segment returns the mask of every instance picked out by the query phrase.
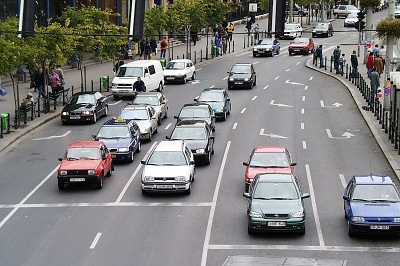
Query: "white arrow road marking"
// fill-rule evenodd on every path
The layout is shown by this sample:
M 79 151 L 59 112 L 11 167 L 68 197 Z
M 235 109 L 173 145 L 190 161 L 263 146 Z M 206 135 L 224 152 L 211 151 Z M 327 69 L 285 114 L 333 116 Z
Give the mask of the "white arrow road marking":
M 47 140 L 52 139 L 65 137 L 66 136 L 70 133 L 71 133 L 71 131 L 67 131 L 65 134 L 58 136 L 52 136 L 40 138 L 32 139 L 35 140 Z
M 271 100 L 270 105 L 273 105 L 281 107 L 293 107 L 293 106 L 282 104 L 275 104 L 274 101 L 276 100 Z
M 348 139 L 354 136 L 356 136 L 348 132 L 346 132 L 341 135 L 343 137 L 333 137 L 331 133 L 330 129 L 326 129 L 327 134 L 329 138 L 336 139 Z
M 290 82 L 289 78 L 288 80 L 285 81 L 285 83 L 295 85 L 303 85 L 305 84 L 294 82 Z
M 116 105 L 122 102 L 122 100 L 120 100 L 114 103 L 110 103 L 107 105 L 113 105 L 111 106 Z
M 268 136 L 272 138 L 282 138 L 286 139 L 287 137 L 274 134 L 268 134 L 264 133 L 264 129 L 261 129 L 260 131 L 260 135 Z
M 331 105 L 333 106 L 325 106 L 323 101 L 320 101 L 321 107 L 339 107 L 343 105 L 344 104 L 337 103 L 337 102 L 333 104 Z

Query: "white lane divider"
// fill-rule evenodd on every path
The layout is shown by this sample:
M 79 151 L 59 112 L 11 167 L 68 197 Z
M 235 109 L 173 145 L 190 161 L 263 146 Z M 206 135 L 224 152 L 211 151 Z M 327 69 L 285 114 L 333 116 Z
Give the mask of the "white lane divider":
M 277 76 L 277 78 L 276 76 L 274 80 L 276 80 L 280 78 L 280 76 Z
M 308 86 L 306 85 L 304 90 L 308 90 Z
M 165 128 L 165 130 L 169 129 L 172 124 L 173 123 L 169 123 Z
M 346 189 L 347 184 L 345 178 L 343 174 L 339 174 L 339 176 L 341 183 L 344 189 L 345 187 Z
M 237 123 L 234 123 L 233 128 L 231 129 L 236 129 L 237 125 Z
M 94 249 L 102 234 L 101 232 L 99 233 L 97 233 L 90 247 L 90 249 Z
M 243 108 L 241 112 L 243 114 L 245 112 L 246 108 Z
M 310 82 L 313 78 L 313 76 L 312 76 L 309 78 Z
M 257 97 L 258 96 L 255 96 L 250 100 L 254 101 Z
M 303 103 L 305 100 L 305 96 L 303 96 L 302 99 Z
M 304 114 L 305 112 L 304 108 L 301 109 L 301 114 Z
M 306 141 L 302 141 L 302 143 L 303 149 L 307 149 Z
M 304 127 L 304 123 L 301 123 L 301 128 L 303 131 Z
M 120 100 L 114 103 L 108 103 L 108 105 L 113 105 L 111 106 L 116 105 L 122 102 L 122 100 Z
M 264 90 L 268 88 L 269 86 L 270 85 L 266 85 L 263 89 Z

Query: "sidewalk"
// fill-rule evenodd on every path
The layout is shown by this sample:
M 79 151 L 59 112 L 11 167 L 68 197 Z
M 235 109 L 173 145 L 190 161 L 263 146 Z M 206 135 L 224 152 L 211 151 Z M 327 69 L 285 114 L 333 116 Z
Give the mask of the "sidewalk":
M 313 65 L 313 59 L 311 58 L 306 63 L 306 67 L 313 69 L 326 75 L 334 78 L 341 82 L 345 86 L 346 86 L 354 100 L 361 114 L 368 125 L 373 135 L 396 175 L 398 180 L 400 180 L 400 171 L 399 167 L 400 163 L 400 159 L 399 150 L 395 149 L 393 144 L 389 138 L 389 136 L 382 127 L 376 115 L 367 108 L 365 108 L 368 104 L 359 90 L 356 85 L 351 82 L 345 75 L 336 74 L 334 69 L 331 73 L 329 67 L 325 71 L 325 68 L 321 68 L 318 66 Z M 362 49 L 358 60 L 359 62 L 358 71 L 365 80 L 369 87 L 369 80 L 367 77 L 367 70 L 365 64 L 363 64 L 364 49 Z M 341 49 L 342 53 L 346 54 L 348 64 L 348 62 L 353 50 L 357 50 L 357 45 L 341 45 Z M 333 49 L 323 54 L 328 57 L 333 53 Z

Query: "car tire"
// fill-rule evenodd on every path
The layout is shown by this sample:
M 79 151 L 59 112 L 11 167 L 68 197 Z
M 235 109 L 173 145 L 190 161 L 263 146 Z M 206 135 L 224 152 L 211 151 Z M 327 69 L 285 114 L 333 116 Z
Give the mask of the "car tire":
M 158 119 L 157 124 L 160 125 L 161 125 L 162 121 L 161 115 Z
M 105 109 L 104 117 L 107 117 L 108 115 L 108 106 L 106 106 Z
M 114 168 L 113 164 L 112 164 L 110 169 L 107 174 L 107 177 L 111 177 L 112 175 L 112 171 L 113 173 Z
M 62 124 L 62 125 L 66 125 L 68 123 L 65 121 L 61 120 Z
M 163 85 L 160 81 L 160 83 L 157 90 L 158 92 L 162 92 L 163 90 Z
M 96 188 L 98 189 L 102 189 L 103 187 L 103 177 L 102 175 L 98 181 L 97 180 Z
M 303 229 L 298 232 L 299 235 L 304 236 L 306 231 L 305 227 L 304 225 Z
M 190 182 L 189 187 L 185 192 L 186 195 L 190 195 L 191 193 L 191 184 Z
M 186 84 L 187 83 L 187 79 L 185 75 L 183 78 L 183 82 L 181 83 Z
M 158 127 L 157 125 L 154 131 L 154 134 L 157 134 L 158 132 Z
M 207 157 L 205 161 L 205 165 L 210 165 L 211 159 L 211 154 L 210 150 L 207 154 Z
M 276 54 L 279 55 L 280 53 L 280 48 L 278 48 Z
M 95 112 L 94 111 L 93 116 L 92 122 L 94 125 L 97 121 L 97 113 Z
M 227 117 L 227 112 L 224 112 L 222 119 L 222 121 L 226 121 Z
M 312 38 L 315 38 L 316 36 L 317 35 L 312 35 Z
M 349 221 L 347 223 L 347 232 L 349 237 L 354 237 L 355 235 L 353 230 Z
M 255 86 L 256 86 L 256 78 L 255 76 L 254 81 L 252 85 Z
M 152 134 L 153 133 L 149 132 L 149 138 L 146 140 L 149 142 L 153 141 L 152 140 Z
M 231 111 L 231 105 L 229 105 L 229 110 L 228 108 L 227 114 L 230 115 Z
M 254 233 L 254 232 L 248 225 L 248 235 L 253 235 Z
M 255 53 L 253 53 L 253 57 L 256 57 L 258 55 Z
M 138 145 L 138 146 L 136 150 L 136 153 L 140 153 L 141 149 L 141 143 L 139 140 Z
M 310 51 L 309 51 L 308 47 L 305 52 L 305 55 L 308 55 Z
M 115 100 L 119 99 L 119 96 L 117 95 L 113 95 L 113 97 Z
M 134 161 L 134 153 L 135 152 L 131 151 L 130 156 L 129 160 L 128 158 L 129 163 L 133 163 Z
M 196 72 L 193 72 L 193 74 L 191 78 L 193 80 L 195 80 L 196 76 Z
M 142 191 L 142 195 L 147 195 L 147 193 L 144 189 L 140 190 Z
M 62 181 L 58 180 L 58 189 L 61 191 L 65 189 L 65 183 Z

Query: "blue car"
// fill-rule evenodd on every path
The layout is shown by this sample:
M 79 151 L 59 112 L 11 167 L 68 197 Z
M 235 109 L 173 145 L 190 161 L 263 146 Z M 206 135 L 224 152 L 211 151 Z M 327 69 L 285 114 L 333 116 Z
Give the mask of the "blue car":
M 135 153 L 139 153 L 141 149 L 140 135 L 140 131 L 139 127 L 134 120 L 128 119 L 123 119 L 120 118 L 116 119 L 111 119 L 104 123 L 97 134 L 92 136 L 98 141 L 103 141 L 107 147 L 110 151 L 113 161 L 126 161 L 133 162 Z
M 400 234 L 400 198 L 398 190 L 390 177 L 382 175 L 363 175 L 359 176 L 353 176 L 346 188 L 343 196 L 345 217 L 347 221 L 348 236 L 352 237 L 356 234 Z
M 199 96 L 194 99 L 194 101 L 201 103 L 205 103 L 211 106 L 217 119 L 221 119 L 221 120 L 225 121 L 227 117 L 227 115 L 229 115 L 231 111 L 231 101 L 229 96 L 227 92 L 224 88 L 205 88 Z

